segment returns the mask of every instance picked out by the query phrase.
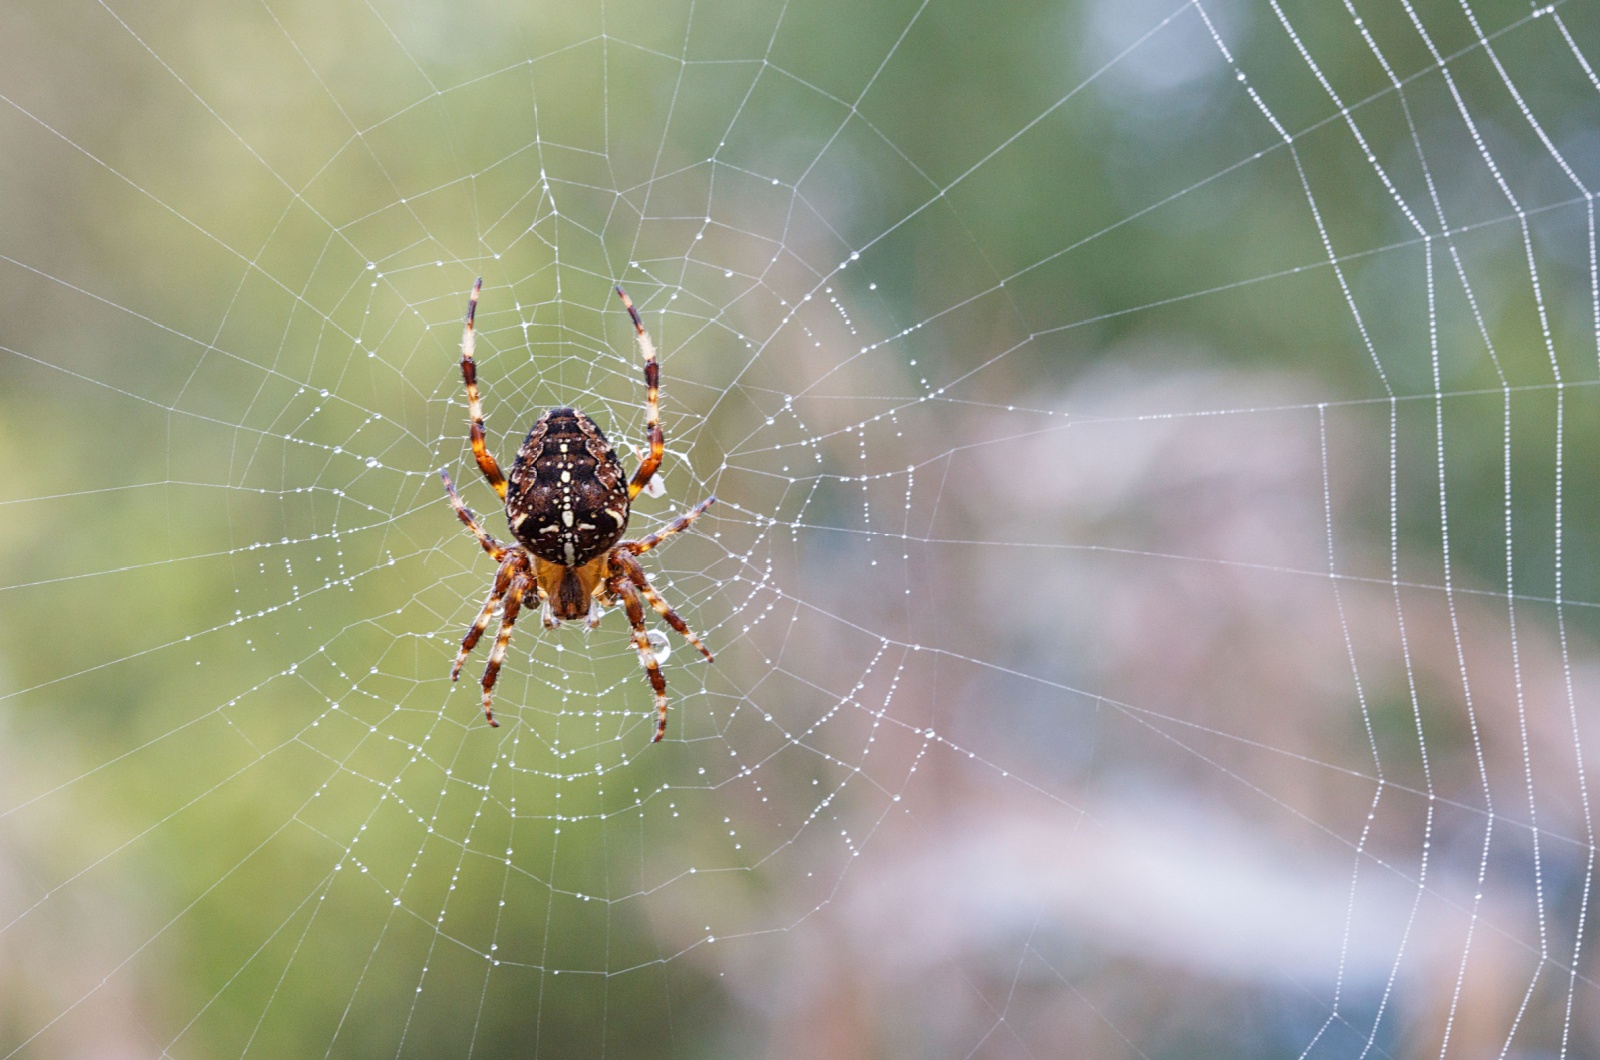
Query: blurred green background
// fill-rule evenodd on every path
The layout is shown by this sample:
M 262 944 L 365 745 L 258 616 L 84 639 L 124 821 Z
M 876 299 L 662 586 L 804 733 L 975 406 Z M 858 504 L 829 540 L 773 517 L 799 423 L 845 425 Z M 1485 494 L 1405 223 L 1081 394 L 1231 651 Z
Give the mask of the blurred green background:
M 0 1056 L 1130 1056 L 1585 1055 L 1600 1048 L 1591 954 L 1594 835 L 1587 787 L 1600 630 L 1596 252 L 1600 23 L 1593 0 L 1553 4 L 805 3 L 66 3 L 0 8 Z M 478 358 L 492 445 L 506 463 L 539 410 L 577 403 L 624 451 L 643 442 L 638 353 L 611 287 L 625 283 L 662 351 L 667 497 L 639 500 L 630 532 L 643 533 L 714 491 L 721 503 L 645 566 L 719 657 L 709 668 L 672 643 L 670 738 L 660 746 L 623 619 L 545 634 L 526 611 L 496 692 L 497 731 L 447 667 L 493 573 L 445 505 L 436 472 L 446 466 L 494 534 L 505 527 L 467 452 L 456 347 L 466 291 L 482 275 Z

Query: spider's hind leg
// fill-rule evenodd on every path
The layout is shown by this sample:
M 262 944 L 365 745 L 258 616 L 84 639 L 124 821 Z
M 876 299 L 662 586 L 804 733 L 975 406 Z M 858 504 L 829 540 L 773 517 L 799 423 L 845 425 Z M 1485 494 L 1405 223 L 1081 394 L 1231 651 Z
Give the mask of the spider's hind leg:
M 649 448 L 628 486 L 630 499 L 636 498 L 640 492 L 649 488 L 663 460 L 664 448 L 664 435 L 660 424 L 659 405 L 659 366 L 654 346 L 638 312 L 628 295 L 619 285 L 615 289 L 629 313 L 636 330 L 636 340 L 644 362 L 644 375 L 646 386 L 646 434 Z
M 458 517 L 477 538 L 481 547 L 497 561 L 504 559 L 508 550 L 487 533 L 471 511 L 460 498 L 446 469 L 441 468 L 440 473 L 450 501 Z
M 487 447 L 483 410 L 476 379 L 475 353 L 475 312 L 482 284 L 480 277 L 471 291 L 460 348 L 462 356 L 460 364 L 469 406 L 471 444 L 475 459 L 483 474 L 502 501 L 506 499 L 508 489 L 506 480 L 494 456 Z
M 675 519 L 665 527 L 638 540 L 619 542 L 617 547 L 635 555 L 641 554 L 655 548 L 664 540 L 686 529 L 708 509 L 716 500 L 716 496 L 709 496 L 689 511 Z

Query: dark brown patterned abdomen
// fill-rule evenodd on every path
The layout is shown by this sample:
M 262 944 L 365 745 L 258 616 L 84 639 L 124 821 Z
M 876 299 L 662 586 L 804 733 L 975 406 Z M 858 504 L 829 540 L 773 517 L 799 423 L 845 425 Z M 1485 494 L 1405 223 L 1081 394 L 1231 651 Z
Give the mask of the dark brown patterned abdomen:
M 629 493 L 623 468 L 602 431 L 587 415 L 571 408 L 555 408 L 542 415 L 530 431 L 518 453 L 508 477 L 506 508 L 511 531 L 530 552 L 546 561 L 569 567 L 580 566 L 607 551 L 623 534 L 629 514 Z

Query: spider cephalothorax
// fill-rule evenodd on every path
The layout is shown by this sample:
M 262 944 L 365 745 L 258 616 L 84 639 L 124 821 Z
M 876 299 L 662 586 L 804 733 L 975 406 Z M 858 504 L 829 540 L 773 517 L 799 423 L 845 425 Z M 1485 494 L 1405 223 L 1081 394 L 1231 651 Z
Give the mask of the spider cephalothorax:
M 501 624 L 482 679 L 484 713 L 494 726 L 491 693 L 524 596 L 532 589 L 540 600 L 543 624 L 552 629 L 563 620 L 585 618 L 593 629 L 607 609 L 621 599 L 633 630 L 633 640 L 653 689 L 658 716 L 655 741 L 664 735 L 667 715 L 666 684 L 644 626 L 643 599 L 710 661 L 712 655 L 651 586 L 636 557 L 686 528 L 716 500 L 711 496 L 661 530 L 638 540 L 622 540 L 634 498 L 649 484 L 663 461 L 664 438 L 659 421 L 659 369 L 652 343 L 633 304 L 619 286 L 617 293 L 630 313 L 645 366 L 647 452 L 630 480 L 605 435 L 589 416 L 573 408 L 553 408 L 539 417 L 520 448 L 508 476 L 488 450 L 476 378 L 474 318 L 482 280 L 473 285 L 464 327 L 461 366 L 469 404 L 471 444 L 476 462 L 505 505 L 508 523 L 519 544 L 505 546 L 490 537 L 459 497 L 446 471 L 440 469 L 450 500 L 459 517 L 500 565 L 486 604 L 463 640 L 450 675 L 454 681 L 498 608 L 502 612 Z

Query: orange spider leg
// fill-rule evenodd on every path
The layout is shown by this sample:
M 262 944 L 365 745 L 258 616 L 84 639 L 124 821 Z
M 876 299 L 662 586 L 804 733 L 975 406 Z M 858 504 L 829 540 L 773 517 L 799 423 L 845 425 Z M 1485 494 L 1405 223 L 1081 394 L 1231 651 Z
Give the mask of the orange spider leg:
M 643 606 L 631 580 L 626 574 L 613 575 L 609 588 L 622 600 L 633 632 L 632 637 L 653 690 L 658 719 L 657 727 L 652 742 L 659 742 L 664 736 L 667 723 L 667 712 L 666 681 L 660 670 L 659 662 L 650 644 L 644 622 Z
M 475 312 L 482 283 L 481 277 L 475 283 L 469 298 L 469 302 L 460 349 L 462 356 L 460 365 L 464 380 L 469 406 L 471 444 L 477 465 L 503 502 L 507 495 L 507 482 L 493 455 L 487 448 L 483 412 L 477 385 L 475 362 L 473 358 L 475 347 Z
M 708 508 L 716 501 L 716 496 L 710 496 L 683 515 L 678 517 L 661 530 L 635 541 L 620 542 L 618 546 L 635 555 L 641 554 L 654 548 L 667 538 L 685 530 Z
M 644 363 L 644 376 L 647 389 L 646 428 L 649 448 L 628 486 L 631 501 L 644 489 L 661 465 L 664 451 L 664 437 L 659 418 L 659 368 L 654 346 L 632 301 L 619 285 L 615 289 L 628 311 L 636 330 L 636 338 Z
M 492 713 L 492 691 L 505 654 L 520 607 L 523 594 L 532 583 L 531 575 L 524 570 L 518 570 L 512 577 L 504 598 L 502 622 L 482 678 L 483 698 L 483 707 L 486 719 L 491 726 L 499 726 Z
M 619 548 L 613 551 L 611 558 L 612 562 L 622 568 L 628 578 L 659 615 L 675 630 L 693 645 L 709 661 L 714 661 L 714 657 L 681 617 L 666 602 L 649 583 L 642 567 L 631 553 Z
M 456 681 L 467 657 L 479 641 L 494 613 L 508 589 L 513 563 L 505 563 L 499 570 L 486 602 L 474 624 L 470 627 L 462 641 L 451 671 L 451 681 Z
M 474 533 L 483 549 L 498 561 L 504 559 L 508 550 L 487 533 L 458 495 L 446 470 L 441 468 L 440 472 L 451 503 L 461 521 Z

